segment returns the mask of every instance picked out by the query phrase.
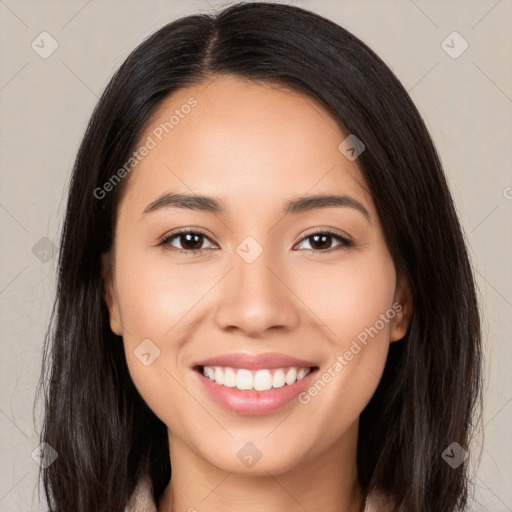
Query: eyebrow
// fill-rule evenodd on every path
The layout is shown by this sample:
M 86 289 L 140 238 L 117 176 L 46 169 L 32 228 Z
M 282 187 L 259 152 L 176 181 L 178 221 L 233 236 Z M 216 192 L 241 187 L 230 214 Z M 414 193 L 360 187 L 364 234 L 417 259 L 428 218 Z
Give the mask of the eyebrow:
M 227 207 L 223 201 L 212 197 L 169 192 L 163 194 L 147 206 L 143 212 L 142 217 L 149 213 L 165 208 L 178 208 L 189 209 L 223 215 L 227 215 Z M 348 195 L 314 195 L 291 200 L 286 204 L 282 211 L 283 215 L 294 214 L 298 214 L 316 209 L 331 207 L 346 207 L 354 209 L 362 213 L 371 222 L 371 217 L 369 212 L 360 202 Z

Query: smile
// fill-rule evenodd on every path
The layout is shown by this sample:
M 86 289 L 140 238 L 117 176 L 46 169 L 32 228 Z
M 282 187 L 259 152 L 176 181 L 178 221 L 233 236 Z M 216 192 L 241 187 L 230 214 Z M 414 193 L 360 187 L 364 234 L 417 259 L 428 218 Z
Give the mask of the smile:
M 264 391 L 280 388 L 286 385 L 290 386 L 306 377 L 311 372 L 311 368 L 299 368 L 295 367 L 271 369 L 265 369 L 253 370 L 241 368 L 241 369 L 227 367 L 213 366 L 205 366 L 199 368 L 203 375 L 220 386 L 231 388 L 235 388 L 241 391 L 245 390 Z

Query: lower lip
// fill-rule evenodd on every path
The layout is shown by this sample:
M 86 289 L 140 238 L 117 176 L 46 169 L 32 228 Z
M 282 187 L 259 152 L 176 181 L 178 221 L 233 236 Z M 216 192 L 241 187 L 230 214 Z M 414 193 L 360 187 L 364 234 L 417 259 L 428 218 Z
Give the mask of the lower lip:
M 312 379 L 318 370 L 315 368 L 302 379 L 291 385 L 285 385 L 279 388 L 275 388 L 265 391 L 257 391 L 239 390 L 235 387 L 227 387 L 216 383 L 203 375 L 200 371 L 194 370 L 194 372 L 198 377 L 202 386 L 206 391 L 217 403 L 233 412 L 244 415 L 262 415 L 274 412 L 280 409 L 292 401 L 309 386 Z

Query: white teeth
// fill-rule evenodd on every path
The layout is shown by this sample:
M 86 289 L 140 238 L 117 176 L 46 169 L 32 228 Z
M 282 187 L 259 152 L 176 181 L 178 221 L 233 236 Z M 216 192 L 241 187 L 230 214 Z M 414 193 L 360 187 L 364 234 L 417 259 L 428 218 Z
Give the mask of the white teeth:
M 237 378 L 236 385 L 237 389 L 242 390 L 249 390 L 253 388 L 253 375 L 249 370 L 241 369 L 237 373 Z
M 302 368 L 298 371 L 297 376 L 297 381 L 299 381 L 303 379 L 307 374 L 308 373 L 308 369 Z
M 221 369 L 222 368 L 216 367 L 214 373 L 215 378 L 215 382 L 222 384 L 224 383 L 224 375 Z
M 311 372 L 310 368 L 299 368 L 293 367 L 287 368 L 254 370 L 217 367 L 207 366 L 203 368 L 203 375 L 218 384 L 228 387 L 235 387 L 240 390 L 245 390 L 266 391 L 274 388 L 278 388 L 282 387 L 286 384 L 291 385 L 301 380 Z
M 296 368 L 290 368 L 287 373 L 285 379 L 286 384 L 290 385 L 294 383 L 297 379 L 297 372 Z
M 224 380 L 223 385 L 229 387 L 236 387 L 237 377 L 237 376 L 234 370 L 230 368 L 226 368 L 224 372 Z
M 279 369 L 277 370 L 276 370 L 273 376 L 273 380 L 272 387 L 277 388 L 281 387 L 285 385 L 285 375 L 284 370 L 280 369 Z
M 258 370 L 254 378 L 254 389 L 258 391 L 263 391 L 271 389 L 272 387 L 273 380 L 269 370 Z

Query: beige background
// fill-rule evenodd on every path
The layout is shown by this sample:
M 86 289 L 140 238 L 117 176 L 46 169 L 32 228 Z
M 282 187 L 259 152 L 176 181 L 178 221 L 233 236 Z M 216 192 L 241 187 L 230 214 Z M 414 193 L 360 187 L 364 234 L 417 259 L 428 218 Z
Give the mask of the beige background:
M 1 74 L 0 78 L 1 134 L 0 222 L 2 227 L 0 273 L 1 342 L 0 401 L 0 511 L 46 511 L 36 492 L 36 465 L 30 454 L 38 446 L 39 410 L 34 424 L 32 410 L 35 387 L 39 373 L 42 341 L 49 318 L 55 287 L 56 258 L 48 251 L 46 262 L 35 256 L 31 249 L 38 243 L 51 250 L 44 236 L 57 245 L 65 206 L 65 194 L 74 157 L 92 109 L 114 70 L 144 37 L 178 17 L 226 5 L 213 0 L 91 1 L 30 1 L 0 0 Z M 483 307 L 486 362 L 484 441 L 481 464 L 476 477 L 476 501 L 471 510 L 495 512 L 512 511 L 511 375 L 512 371 L 512 171 L 512 67 L 512 0 L 448 1 L 404 0 L 361 1 L 307 0 L 291 2 L 333 19 L 362 39 L 384 59 L 406 87 L 421 112 L 440 152 L 470 247 Z M 455 30 L 470 44 L 456 60 L 446 53 L 440 43 Z M 45 30 L 59 43 L 56 51 L 44 60 L 30 45 Z

